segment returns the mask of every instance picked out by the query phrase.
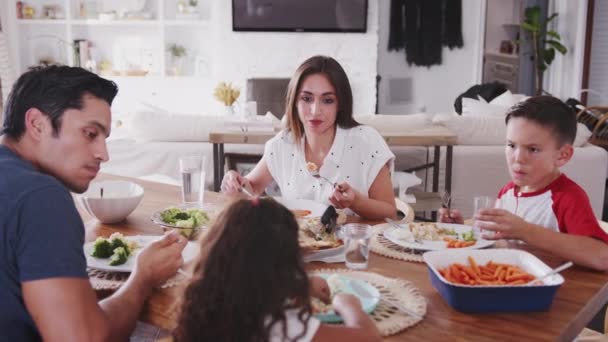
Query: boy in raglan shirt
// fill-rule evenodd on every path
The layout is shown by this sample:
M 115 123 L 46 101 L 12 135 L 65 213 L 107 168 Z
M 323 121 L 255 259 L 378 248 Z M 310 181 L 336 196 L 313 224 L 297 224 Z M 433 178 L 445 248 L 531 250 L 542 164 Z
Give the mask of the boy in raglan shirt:
M 507 131 L 506 157 L 510 175 L 512 180 L 501 189 L 494 208 L 481 210 L 474 217 L 480 228 L 491 232 L 482 235 L 487 239 L 517 239 L 581 265 L 599 270 L 608 270 L 608 235 L 600 227 L 591 207 L 588 197 L 583 189 L 558 169 L 571 159 L 574 151 L 572 144 L 576 135 L 577 122 L 575 115 L 567 105 L 552 96 L 536 96 L 528 99 L 512 108 L 506 116 Z M 456 210 L 441 209 L 440 214 L 440 222 L 463 223 L 462 215 Z

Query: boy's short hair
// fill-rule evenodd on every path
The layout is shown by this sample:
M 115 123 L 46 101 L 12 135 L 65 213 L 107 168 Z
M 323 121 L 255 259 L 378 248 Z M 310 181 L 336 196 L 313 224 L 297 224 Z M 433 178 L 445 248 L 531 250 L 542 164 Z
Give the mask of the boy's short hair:
M 567 105 L 557 98 L 550 96 L 533 96 L 509 109 L 504 122 L 508 123 L 511 118 L 525 118 L 545 127 L 552 129 L 560 146 L 566 144 L 573 144 L 576 136 L 577 126 L 576 114 Z
M 44 67 L 33 67 L 19 77 L 13 86 L 6 103 L 4 114 L 4 122 L 0 134 L 18 141 L 25 132 L 25 113 L 31 108 L 36 108 L 48 116 L 51 122 L 54 136 L 58 135 L 61 125 L 61 119 L 65 111 L 69 109 L 81 110 L 83 106 L 83 94 L 88 93 L 111 104 L 118 91 L 116 84 L 82 68 L 54 65 Z

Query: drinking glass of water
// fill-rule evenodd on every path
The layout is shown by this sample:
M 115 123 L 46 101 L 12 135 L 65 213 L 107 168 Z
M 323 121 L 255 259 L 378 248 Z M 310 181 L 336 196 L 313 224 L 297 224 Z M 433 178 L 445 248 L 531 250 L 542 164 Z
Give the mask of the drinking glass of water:
M 205 156 L 197 155 L 180 156 L 179 161 L 180 170 L 182 177 L 182 202 L 187 206 L 199 207 L 202 206 L 204 198 L 204 188 L 206 160 Z
M 370 225 L 357 223 L 353 223 L 343 226 L 344 239 L 345 245 L 345 262 L 347 267 L 351 269 L 364 269 L 368 267 L 369 249 L 370 240 L 372 232 L 372 228 Z
M 486 196 L 477 196 L 475 197 L 474 198 L 474 214 L 477 214 L 479 210 L 484 209 L 493 208 L 495 203 L 495 199 L 494 197 Z M 474 220 L 473 225 L 473 230 L 474 234 L 476 237 L 480 237 L 482 232 L 481 233 L 481 229 L 478 225 L 476 220 Z

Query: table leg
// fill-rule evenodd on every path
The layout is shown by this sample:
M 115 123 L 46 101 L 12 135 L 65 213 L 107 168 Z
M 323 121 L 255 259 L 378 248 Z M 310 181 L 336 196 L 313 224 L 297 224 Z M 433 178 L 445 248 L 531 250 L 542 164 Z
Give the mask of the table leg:
M 434 146 L 433 172 L 433 178 L 432 189 L 433 193 L 437 193 L 439 188 L 439 184 L 440 162 L 440 146 Z M 437 218 L 437 210 L 433 210 L 431 213 L 431 220 L 436 222 Z
M 434 192 L 438 192 L 439 186 L 440 161 L 440 146 L 434 146 L 434 150 L 433 171 L 433 176 L 432 191 Z
M 222 142 L 220 145 L 219 143 L 218 154 L 219 163 L 218 166 L 218 192 L 221 185 L 224 175 L 225 162 L 224 145 Z
M 219 147 L 217 143 L 213 143 L 213 173 L 214 180 L 213 189 L 216 193 L 220 191 L 220 185 L 221 179 L 219 179 L 219 172 L 218 168 L 219 164 Z
M 448 145 L 447 148 L 446 157 L 445 184 L 445 191 L 451 194 L 452 169 L 453 147 L 454 146 Z

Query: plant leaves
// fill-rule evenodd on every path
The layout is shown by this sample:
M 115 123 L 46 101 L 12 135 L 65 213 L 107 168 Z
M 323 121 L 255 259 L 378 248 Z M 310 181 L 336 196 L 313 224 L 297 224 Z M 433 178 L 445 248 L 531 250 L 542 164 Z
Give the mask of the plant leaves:
M 539 32 L 538 31 L 538 27 L 534 26 L 531 24 L 527 22 L 524 22 L 519 25 L 525 30 L 528 31 L 535 33 Z
M 546 23 L 547 24 L 553 20 L 558 16 L 558 13 L 554 13 L 549 17 L 547 18 Z
M 567 48 L 558 41 L 554 40 L 547 40 L 546 43 L 547 44 L 551 46 L 555 49 L 562 54 L 566 54 L 568 50 Z
M 543 58 L 544 62 L 547 66 L 551 64 L 555 57 L 555 49 L 551 48 L 547 49 L 546 48 L 543 52 Z
M 538 6 L 533 6 L 525 9 L 525 18 L 526 18 L 525 22 L 531 25 L 536 28 L 537 32 L 540 25 L 540 7 Z
M 546 32 L 547 36 L 549 36 L 555 38 L 557 41 L 561 40 L 561 36 L 556 32 L 551 30 Z

